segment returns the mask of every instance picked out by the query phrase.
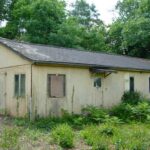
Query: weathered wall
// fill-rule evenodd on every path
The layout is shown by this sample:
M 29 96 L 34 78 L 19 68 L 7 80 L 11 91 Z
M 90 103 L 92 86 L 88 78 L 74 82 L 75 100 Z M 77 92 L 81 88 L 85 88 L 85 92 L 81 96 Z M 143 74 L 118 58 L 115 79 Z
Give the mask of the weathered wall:
M 33 69 L 33 98 L 35 102 L 35 107 L 37 111 L 37 113 L 41 115 L 42 116 L 53 114 L 59 115 L 61 111 L 61 109 L 66 109 L 70 112 L 76 112 L 76 113 L 80 111 L 80 107 L 86 105 L 84 104 L 91 105 L 96 105 L 100 106 L 102 103 L 101 99 L 101 95 L 102 89 L 97 89 L 93 87 L 93 81 L 91 76 L 89 73 L 88 69 L 71 68 L 63 67 L 55 67 L 35 66 Z M 47 93 L 47 74 L 65 74 L 66 76 L 66 97 L 62 98 L 48 98 Z
M 102 77 L 102 88 L 94 88 L 94 81 L 95 75 L 91 74 L 88 68 L 84 68 L 57 66 L 51 66 L 53 65 L 45 66 L 33 66 L 33 73 L 32 77 L 33 81 L 31 86 L 31 63 L 24 59 L 18 56 L 14 53 L 3 46 L 0 45 L 0 82 L 5 85 L 1 86 L 4 88 L 0 93 L 0 98 L 4 96 L 5 102 L 4 104 L 2 100 L 2 105 L 5 105 L 7 111 L 10 115 L 15 116 L 25 116 L 29 112 L 31 93 L 31 87 L 32 85 L 33 95 L 32 104 L 34 114 L 41 116 L 56 115 L 60 115 L 62 109 L 67 110 L 71 113 L 72 112 L 76 113 L 80 113 L 82 107 L 89 105 L 109 107 L 119 103 L 122 95 L 124 91 L 129 89 L 129 77 L 132 76 L 135 78 L 135 90 L 141 91 L 145 95 L 150 98 L 149 87 L 149 81 L 150 73 L 131 72 L 123 71 L 119 71 L 108 76 L 104 78 L 104 75 L 98 75 Z M 47 74 L 66 74 L 66 97 L 62 98 L 48 98 L 47 89 Z M 14 95 L 14 74 L 26 74 L 26 97 L 17 99 Z
M 150 97 L 149 90 L 149 79 L 150 73 L 129 72 L 121 71 L 117 72 L 119 73 L 113 73 L 105 78 L 103 76 L 102 79 L 102 87 L 97 89 L 93 86 L 94 84 L 94 75 L 91 74 L 88 69 L 84 68 L 61 67 L 40 66 L 34 66 L 33 71 L 33 96 L 34 104 L 36 111 L 37 114 L 41 116 L 54 115 L 60 115 L 61 113 L 61 109 L 67 110 L 71 112 L 79 113 L 82 107 L 87 105 L 102 106 L 109 107 L 111 106 L 119 103 L 122 95 L 129 85 L 129 76 L 134 76 L 135 78 L 135 90 L 137 90 L 143 92 L 146 96 Z M 65 74 L 66 76 L 66 97 L 62 98 L 48 98 L 47 93 L 47 74 Z
M 29 61 L 26 60 L 17 55 L 13 52 L 4 46 L 0 44 L 0 68 L 9 67 L 13 66 L 24 65 L 29 64 Z
M 0 69 L 0 76 L 4 74 L 5 74 L 5 89 L 6 95 L 4 92 L 5 96 L 5 104 L 6 112 L 11 115 L 14 116 L 22 116 L 28 115 L 29 109 L 29 105 L 28 105 L 30 101 L 31 94 L 31 75 L 30 70 L 31 66 L 29 65 L 25 66 L 21 66 L 10 68 L 4 69 Z M 22 97 L 18 98 L 14 96 L 14 87 L 15 83 L 14 82 L 14 78 L 15 74 L 25 74 L 26 76 L 26 93 L 25 97 Z
M 28 111 L 28 105 L 31 94 L 31 63 L 26 60 L 23 59 L 8 49 L 3 46 L 0 45 L 0 71 L 1 81 L 4 80 L 3 84 L 6 84 L 4 85 L 0 85 L 0 88 L 5 88 L 1 93 L 0 97 L 0 101 L 5 101 L 5 103 L 3 104 L 6 110 L 6 112 L 13 116 L 23 116 L 27 115 Z M 15 74 L 25 74 L 26 76 L 26 93 L 25 97 L 21 98 L 16 98 L 14 95 L 14 78 Z

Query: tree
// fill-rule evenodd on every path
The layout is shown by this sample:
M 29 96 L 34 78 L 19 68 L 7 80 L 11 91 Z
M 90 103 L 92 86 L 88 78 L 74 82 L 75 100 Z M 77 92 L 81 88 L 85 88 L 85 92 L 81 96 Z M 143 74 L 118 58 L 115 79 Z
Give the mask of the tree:
M 100 14 L 98 13 L 94 4 L 91 5 L 89 4 L 84 0 L 76 0 L 75 4 L 71 5 L 73 6 L 73 10 L 70 13 L 71 16 L 77 19 L 77 20 L 80 24 L 81 25 L 85 26 L 87 28 L 92 28 L 90 27 L 95 26 L 101 24 L 102 24 L 102 22 L 99 18 Z
M 1 22 L 4 18 L 4 10 L 5 0 L 1 0 L 0 3 L 0 20 Z
M 12 38 L 17 38 L 27 40 L 33 42 L 46 44 L 52 42 L 49 40 L 52 33 L 56 33 L 58 26 L 62 23 L 65 18 L 65 5 L 64 1 L 60 0 L 13 0 L 10 7 L 10 11 L 8 17 L 8 21 L 7 25 L 3 30 L 3 34 L 5 37 Z M 8 36 L 7 32 L 8 33 L 12 33 L 12 36 Z
M 16 5 L 16 10 L 15 8 L 14 13 L 16 17 L 19 21 L 19 24 L 21 31 L 25 32 L 22 37 L 23 38 L 32 42 L 41 43 L 46 44 L 51 43 L 51 35 L 53 35 L 53 33 L 56 33 L 60 24 L 62 24 L 62 23 L 65 18 L 65 5 L 64 1 L 58 0 L 34 0 L 30 1 L 22 0 L 23 1 L 19 1 Z
M 119 2 L 117 5 L 117 9 L 119 10 L 120 17 L 111 25 L 109 32 L 109 41 L 113 52 L 115 52 L 132 56 L 136 56 L 146 58 L 150 58 L 150 32 L 150 5 L 149 0 L 124 0 Z
M 67 47 L 74 48 L 103 51 L 107 50 L 106 41 L 106 31 L 104 23 L 99 19 L 99 14 L 97 11 L 95 6 L 89 4 L 84 0 L 77 0 L 73 6 L 73 10 L 67 15 L 65 6 L 65 2 L 62 0 L 11 0 L 11 4 L 9 6 L 9 10 L 7 13 L 7 19 L 8 23 L 7 23 L 6 27 L 0 29 L 0 36 L 12 39 L 16 38 L 20 40 L 43 44 L 49 44 Z
M 11 2 L 12 4 L 12 0 L 0 0 L 0 21 L 3 21 L 7 19 L 9 13 Z
M 106 41 L 106 31 L 104 23 L 99 19 L 100 14 L 98 13 L 94 4 L 91 5 L 89 4 L 84 0 L 76 0 L 76 2 L 72 5 L 73 7 L 72 11 L 70 11 L 69 16 L 69 20 L 71 20 L 75 22 L 74 25 L 76 24 L 77 29 L 72 29 L 75 31 L 73 36 L 74 36 L 75 41 L 74 39 L 75 46 L 72 47 L 79 47 L 83 49 L 98 51 L 105 51 L 107 50 Z M 70 26 L 71 25 L 70 22 L 67 22 L 67 27 L 71 29 Z M 68 38 L 69 36 L 70 32 L 69 34 L 68 32 Z

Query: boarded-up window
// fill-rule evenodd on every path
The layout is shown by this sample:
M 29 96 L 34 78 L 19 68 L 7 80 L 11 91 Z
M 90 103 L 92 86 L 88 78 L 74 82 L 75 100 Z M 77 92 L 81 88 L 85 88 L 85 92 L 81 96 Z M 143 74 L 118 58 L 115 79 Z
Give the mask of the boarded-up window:
M 65 75 L 50 75 L 49 73 L 48 78 L 48 95 L 49 97 L 60 98 L 65 97 L 65 87 L 66 89 L 65 84 Z
M 25 74 L 19 74 L 15 75 L 15 90 L 14 95 L 17 97 L 21 97 L 25 96 Z
M 134 77 L 130 77 L 130 92 L 134 92 Z

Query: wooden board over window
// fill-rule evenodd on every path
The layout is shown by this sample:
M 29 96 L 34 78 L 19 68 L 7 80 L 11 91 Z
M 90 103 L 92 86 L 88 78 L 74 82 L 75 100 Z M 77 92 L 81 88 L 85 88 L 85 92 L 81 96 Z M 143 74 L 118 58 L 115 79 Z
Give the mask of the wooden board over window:
M 60 98 L 65 97 L 65 75 L 50 75 L 49 73 L 48 78 L 48 93 L 49 97 Z

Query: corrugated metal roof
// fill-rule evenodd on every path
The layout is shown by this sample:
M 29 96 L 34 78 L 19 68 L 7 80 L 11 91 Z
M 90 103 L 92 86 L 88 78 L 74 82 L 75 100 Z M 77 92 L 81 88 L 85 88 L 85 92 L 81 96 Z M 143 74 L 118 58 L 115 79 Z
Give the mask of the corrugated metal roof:
M 119 55 L 115 55 L 102 53 L 86 51 L 71 49 L 57 47 L 44 45 L 34 44 L 19 42 L 2 38 L 0 38 L 0 43 L 8 47 L 15 52 L 20 55 L 28 59 L 38 63 L 45 63 L 62 64 L 86 66 L 101 67 L 119 68 L 126 69 L 146 70 L 150 71 L 150 60 L 143 59 L 125 56 Z

